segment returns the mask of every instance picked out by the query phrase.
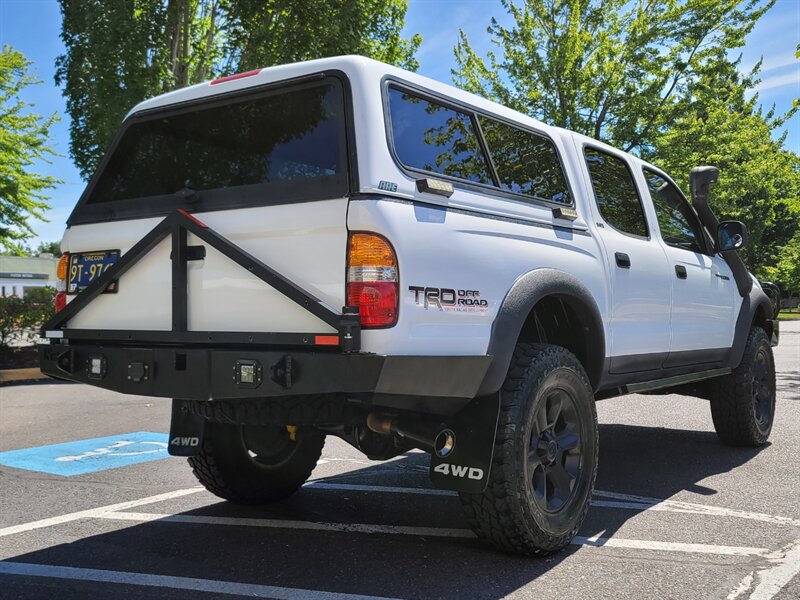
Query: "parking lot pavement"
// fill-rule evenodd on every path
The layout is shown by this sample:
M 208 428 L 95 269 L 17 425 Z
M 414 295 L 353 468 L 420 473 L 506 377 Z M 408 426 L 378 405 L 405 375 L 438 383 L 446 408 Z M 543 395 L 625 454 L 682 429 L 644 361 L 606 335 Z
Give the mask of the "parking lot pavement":
M 645 598 L 800 599 L 800 367 L 800 322 L 783 323 L 781 344 L 776 350 L 779 395 L 776 421 L 770 444 L 758 450 L 725 448 L 717 443 L 706 402 L 683 396 L 631 396 L 599 402 L 601 456 L 594 505 L 578 538 L 569 549 L 548 559 L 526 559 L 501 554 L 475 540 L 462 518 L 458 498 L 453 493 L 429 489 L 426 455 L 414 452 L 385 463 L 372 463 L 340 440 L 330 438 L 310 482 L 290 499 L 267 507 L 242 507 L 223 502 L 199 487 L 184 459 L 166 458 L 163 442 L 170 418 L 168 401 L 123 396 L 80 385 L 54 383 L 0 388 L 0 598 L 181 598 L 244 597 L 337 599 L 342 598 Z

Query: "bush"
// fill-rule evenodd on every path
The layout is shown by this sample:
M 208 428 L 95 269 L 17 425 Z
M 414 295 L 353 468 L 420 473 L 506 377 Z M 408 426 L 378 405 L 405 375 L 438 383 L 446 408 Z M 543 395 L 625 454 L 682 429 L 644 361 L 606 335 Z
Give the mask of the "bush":
M 24 299 L 15 296 L 7 297 L 0 297 L 0 347 L 7 348 L 12 342 L 31 341 L 39 336 L 38 330 L 54 313 L 54 301 L 56 290 L 51 287 L 45 286 L 27 289 Z

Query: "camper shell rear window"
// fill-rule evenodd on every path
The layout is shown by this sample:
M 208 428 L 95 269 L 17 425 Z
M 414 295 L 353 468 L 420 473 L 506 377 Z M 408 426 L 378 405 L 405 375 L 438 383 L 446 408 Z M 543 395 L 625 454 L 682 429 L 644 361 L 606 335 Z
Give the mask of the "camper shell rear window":
M 70 218 L 70 224 L 169 214 L 178 208 L 205 211 L 331 199 L 345 196 L 349 190 L 344 87 L 340 77 L 320 75 L 300 83 L 263 88 L 243 94 L 210 97 L 195 103 L 148 112 L 134 117 L 124 125 Z

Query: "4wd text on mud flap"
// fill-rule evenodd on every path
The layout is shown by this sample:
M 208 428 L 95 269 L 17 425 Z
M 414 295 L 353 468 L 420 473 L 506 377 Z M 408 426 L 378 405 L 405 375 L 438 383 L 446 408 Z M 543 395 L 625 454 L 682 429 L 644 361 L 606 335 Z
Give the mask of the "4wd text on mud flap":
M 470 467 L 459 465 L 453 465 L 446 463 L 438 464 L 434 469 L 434 471 L 442 474 L 457 477 L 479 480 L 483 478 L 484 472 L 482 469 L 474 467 Z

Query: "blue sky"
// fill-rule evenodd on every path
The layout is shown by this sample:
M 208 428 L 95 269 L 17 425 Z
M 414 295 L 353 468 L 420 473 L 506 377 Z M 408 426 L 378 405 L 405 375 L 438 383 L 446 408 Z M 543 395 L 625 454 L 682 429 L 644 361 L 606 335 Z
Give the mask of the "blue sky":
M 31 244 L 60 239 L 66 219 L 85 185 L 69 157 L 69 119 L 65 112 L 65 100 L 53 82 L 55 57 L 64 50 L 59 37 L 61 16 L 56 0 L 0 0 L 0 45 L 9 44 L 26 55 L 33 63 L 33 71 L 44 83 L 28 89 L 23 99 L 35 105 L 33 109 L 40 114 L 58 113 L 63 120 L 52 128 L 53 148 L 61 155 L 50 163 L 36 166 L 39 172 L 57 177 L 63 181 L 51 194 L 49 223 L 34 222 L 34 229 L 39 236 Z M 510 21 L 499 0 L 410 0 L 404 34 L 421 33 L 424 39 L 419 51 L 420 73 L 449 83 L 453 59 L 452 49 L 456 42 L 459 29 L 463 29 L 478 52 L 483 54 L 492 47 L 486 28 L 492 15 L 506 25 Z M 800 0 L 779 0 L 755 27 L 742 51 L 742 68 L 747 69 L 763 57 L 762 80 L 757 89 L 760 101 L 768 107 L 775 103 L 779 112 L 785 112 L 791 105 L 792 99 L 800 97 L 800 63 L 794 57 L 795 47 L 800 40 Z M 796 116 L 788 125 L 787 146 L 800 154 L 800 116 Z

